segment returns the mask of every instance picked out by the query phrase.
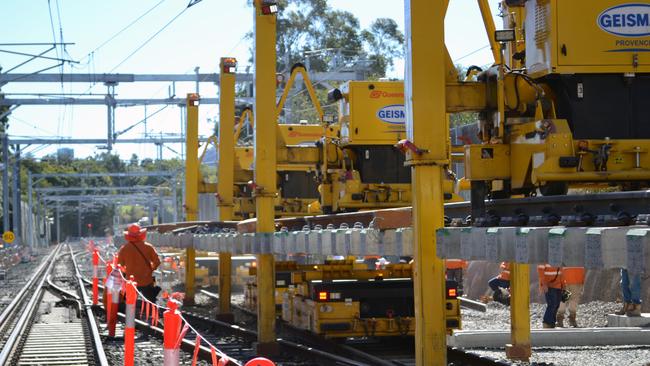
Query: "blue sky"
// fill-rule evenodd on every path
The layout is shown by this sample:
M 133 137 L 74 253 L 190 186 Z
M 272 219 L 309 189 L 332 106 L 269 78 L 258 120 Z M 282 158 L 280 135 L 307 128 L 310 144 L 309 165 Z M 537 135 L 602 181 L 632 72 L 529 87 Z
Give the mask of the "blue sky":
M 216 73 L 219 57 L 234 56 L 240 60 L 240 69 L 244 71 L 250 45 L 243 37 L 253 26 L 253 13 L 246 0 L 205 0 L 188 9 L 144 47 L 139 49 L 143 42 L 185 9 L 188 0 L 115 0 L 107 1 L 85 0 L 2 0 L 0 7 L 3 17 L 0 27 L 0 43 L 31 42 L 51 42 L 55 39 L 76 43 L 67 47 L 66 56 L 82 63 L 64 67 L 64 72 L 91 73 L 193 73 L 196 66 L 204 73 Z M 106 107 L 67 106 L 21 106 L 11 115 L 9 134 L 16 136 L 62 136 L 76 138 L 104 138 L 106 134 Z M 476 2 L 468 0 L 451 0 L 446 20 L 446 44 L 452 56 L 458 63 L 484 65 L 490 62 L 491 55 L 482 22 Z M 404 23 L 404 8 L 402 0 L 329 0 L 331 7 L 352 12 L 366 28 L 375 18 L 388 17 L 395 19 L 403 31 Z M 104 85 L 62 84 L 9 83 L 2 88 L 3 93 L 106 93 Z M 120 84 L 116 89 L 119 98 L 165 98 L 168 92 L 168 84 L 159 83 Z M 180 113 L 177 107 L 170 107 L 147 120 L 147 129 L 149 134 L 180 133 Z M 145 117 L 144 107 L 117 108 L 115 130 L 120 131 Z M 153 145 L 117 145 L 114 150 L 125 160 L 134 153 L 141 157 L 155 157 L 157 151 Z M 203 105 L 200 114 L 200 133 L 207 136 L 214 126 L 207 119 L 217 117 L 217 106 Z M 6 70 L 26 59 L 0 52 L 0 65 Z M 32 72 L 53 65 L 53 61 L 33 61 L 14 72 Z M 95 49 L 121 29 L 152 8 L 150 12 L 134 25 L 93 53 Z M 94 146 L 72 146 L 77 157 L 88 156 L 99 150 Z M 59 145 L 27 148 L 37 156 L 55 152 Z M 200 92 L 203 97 L 217 97 L 216 87 L 203 82 Z M 36 53 L 44 51 L 43 47 L 14 47 L 0 46 L 0 49 Z M 194 90 L 194 83 L 176 84 L 176 94 L 182 96 Z M 137 138 L 144 136 L 144 126 L 140 125 L 120 137 Z M 165 158 L 176 157 L 183 147 L 179 145 L 171 145 L 163 153 Z M 389 76 L 403 78 L 403 61 L 399 59 Z M 493 14 L 498 14 L 498 0 L 489 0 Z M 149 114 L 161 107 L 150 106 L 146 109 Z M 127 56 L 137 50 L 135 54 L 126 60 Z M 54 50 L 47 55 L 57 56 Z M 497 28 L 502 23 L 497 18 Z

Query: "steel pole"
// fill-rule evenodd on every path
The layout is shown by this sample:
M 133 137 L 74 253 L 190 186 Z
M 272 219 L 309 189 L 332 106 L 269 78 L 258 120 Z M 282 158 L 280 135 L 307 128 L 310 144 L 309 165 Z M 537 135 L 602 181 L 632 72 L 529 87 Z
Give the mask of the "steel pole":
M 34 213 L 33 210 L 33 197 L 32 178 L 32 174 L 30 170 L 28 173 L 28 205 L 29 203 L 28 212 L 29 212 L 28 217 L 28 232 L 29 242 L 28 244 L 30 248 L 33 248 L 35 240 L 34 231 L 35 231 L 34 226 L 33 217 Z
M 9 164 L 8 139 L 8 135 L 5 133 L 3 133 L 2 140 L 2 161 L 4 164 L 4 168 L 2 172 L 2 189 L 3 211 L 3 232 L 10 230 L 9 199 Z
M 60 227 L 60 202 L 57 201 L 56 206 L 56 221 L 57 243 L 59 243 L 61 242 Z
M 14 245 L 20 245 L 21 241 L 20 212 L 20 171 L 19 167 L 20 161 L 20 149 L 17 145 L 14 157 L 12 184 L 12 229 L 15 235 Z
M 186 109 L 187 113 L 186 124 L 186 150 L 185 154 L 186 158 L 185 165 L 185 201 L 184 205 L 186 213 L 186 221 L 196 221 L 198 217 L 198 182 L 199 178 L 198 153 L 199 142 L 198 139 L 198 114 L 200 99 L 199 94 L 187 94 Z M 189 246 L 186 250 L 186 261 L 185 296 L 184 301 L 186 305 L 194 304 L 195 290 L 195 249 Z
M 506 355 L 511 360 L 528 362 L 532 354 L 530 334 L 530 282 L 529 273 L 530 269 L 528 264 L 519 264 L 511 261 L 510 265 L 511 273 L 510 283 L 511 301 L 510 307 L 511 317 L 511 343 L 506 345 Z
M 230 72 L 230 67 L 235 67 L 231 58 L 221 58 L 220 66 L 219 111 L 218 155 L 219 159 L 218 167 L 217 198 L 218 217 L 219 221 L 229 221 L 234 219 L 233 214 L 234 204 L 233 199 L 235 143 L 233 135 L 235 118 L 235 74 Z M 234 320 L 231 313 L 231 252 L 221 251 L 219 255 L 219 313 L 218 318 L 225 321 Z
M 16 224 L 17 238 L 19 244 L 24 244 L 23 225 L 22 207 L 21 200 L 22 191 L 21 178 L 21 167 L 20 163 L 21 155 L 21 150 L 19 144 L 16 147 L 16 159 L 15 174 L 17 178 L 16 183 L 16 190 L 18 198 L 17 213 L 17 226 Z
M 256 227 L 256 239 L 262 242 L 261 247 L 271 247 L 270 243 L 275 230 L 274 223 L 274 201 L 277 197 L 276 176 L 276 123 L 275 117 L 276 94 L 276 26 L 277 18 L 276 14 L 263 14 L 264 0 L 255 0 L 255 21 L 254 25 L 255 41 L 254 112 L 255 123 L 254 138 L 255 149 L 254 158 L 255 169 L 254 174 L 254 182 L 256 186 L 253 193 L 255 199 L 257 220 Z M 257 254 L 257 297 L 258 353 L 271 354 L 277 351 L 277 347 L 275 331 L 275 279 L 274 256 L 270 254 Z
M 444 23 L 447 1 L 405 0 L 406 38 L 407 45 L 406 60 L 405 93 L 407 138 L 419 149 L 407 153 L 407 164 L 411 166 L 412 174 L 413 205 L 414 275 L 416 365 L 421 366 L 447 366 L 446 359 L 445 281 L 443 260 L 436 256 L 435 230 L 444 226 L 442 179 L 444 172 L 442 167 L 449 163 L 446 138 L 449 133 L 446 129 L 445 80 L 445 64 Z

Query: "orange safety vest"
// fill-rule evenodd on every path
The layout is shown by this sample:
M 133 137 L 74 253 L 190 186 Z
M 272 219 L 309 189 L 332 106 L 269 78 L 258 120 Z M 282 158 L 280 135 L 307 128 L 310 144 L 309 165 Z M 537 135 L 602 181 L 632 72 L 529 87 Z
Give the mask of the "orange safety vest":
M 562 268 L 550 266 L 548 263 L 544 265 L 538 265 L 537 270 L 538 272 L 540 285 L 544 284 L 550 288 L 554 288 L 559 289 L 563 287 L 563 281 L 564 283 Z
M 563 267 L 562 272 L 565 284 L 570 285 L 580 285 L 584 284 L 585 278 L 585 271 L 584 267 Z
M 510 266 L 509 262 L 502 262 L 500 265 L 501 272 L 500 273 L 498 276 L 499 279 L 509 281 L 510 279 Z
M 464 260 L 460 259 L 446 259 L 445 262 L 446 265 L 446 269 L 463 269 L 467 268 L 468 264 L 468 262 Z

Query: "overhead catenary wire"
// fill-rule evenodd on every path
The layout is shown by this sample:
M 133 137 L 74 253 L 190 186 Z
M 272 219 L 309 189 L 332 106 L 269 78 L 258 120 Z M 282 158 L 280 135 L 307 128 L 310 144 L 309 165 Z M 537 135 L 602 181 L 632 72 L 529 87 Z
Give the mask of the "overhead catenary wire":
M 108 72 L 111 73 L 121 66 L 139 51 L 143 48 L 150 42 L 183 14 L 188 8 L 186 7 L 175 16 L 157 31 L 141 44 L 137 47 L 129 54 Z
M 98 46 L 96 47 L 85 56 L 83 60 L 88 59 L 89 60 L 94 57 L 94 53 L 101 49 L 103 47 L 131 27 L 137 23 L 159 6 L 167 0 L 160 0 L 160 1 L 132 21 L 103 42 Z

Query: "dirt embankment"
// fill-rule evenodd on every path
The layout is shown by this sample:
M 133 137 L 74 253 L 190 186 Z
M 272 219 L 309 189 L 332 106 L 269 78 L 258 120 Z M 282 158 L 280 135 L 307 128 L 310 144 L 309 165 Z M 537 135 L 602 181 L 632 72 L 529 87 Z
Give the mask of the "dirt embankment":
M 586 302 L 598 300 L 605 301 L 616 301 L 622 299 L 622 294 L 620 288 L 620 275 L 619 270 L 588 270 L 587 272 L 582 302 Z M 487 285 L 488 281 L 499 273 L 499 264 L 482 261 L 471 261 L 465 275 L 464 286 L 466 295 L 472 299 L 478 299 L 483 295 L 491 294 L 491 291 Z M 542 303 L 545 302 L 538 290 L 538 278 L 536 269 L 536 265 L 530 265 L 530 293 L 532 302 Z M 642 289 L 643 311 L 650 312 L 650 275 L 646 274 L 643 278 L 641 289 Z

